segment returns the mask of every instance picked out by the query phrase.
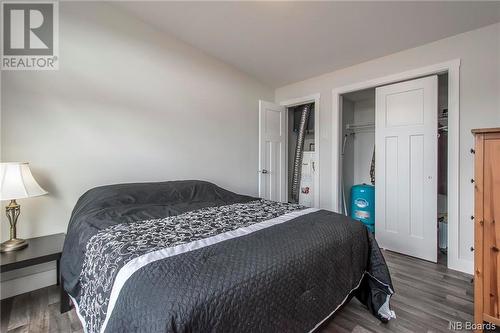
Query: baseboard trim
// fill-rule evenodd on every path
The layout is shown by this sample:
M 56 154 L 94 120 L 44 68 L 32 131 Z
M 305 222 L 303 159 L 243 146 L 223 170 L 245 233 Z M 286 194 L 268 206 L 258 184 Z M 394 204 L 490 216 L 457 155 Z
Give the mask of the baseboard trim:
M 449 269 L 451 269 L 465 273 L 472 275 L 474 274 L 474 262 L 472 261 L 467 260 L 463 259 L 457 259 L 449 256 L 451 255 L 449 253 L 448 261 L 447 265 Z

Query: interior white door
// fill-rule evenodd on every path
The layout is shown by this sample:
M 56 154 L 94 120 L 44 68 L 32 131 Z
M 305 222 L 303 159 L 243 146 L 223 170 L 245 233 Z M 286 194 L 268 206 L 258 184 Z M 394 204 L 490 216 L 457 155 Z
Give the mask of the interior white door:
M 284 106 L 277 105 L 273 103 L 263 101 L 259 101 L 259 196 L 269 200 L 287 202 L 286 187 L 286 132 L 287 134 L 286 109 Z
M 390 250 L 431 261 L 437 262 L 437 134 L 438 82 L 437 75 L 376 88 L 376 239 L 381 247 Z

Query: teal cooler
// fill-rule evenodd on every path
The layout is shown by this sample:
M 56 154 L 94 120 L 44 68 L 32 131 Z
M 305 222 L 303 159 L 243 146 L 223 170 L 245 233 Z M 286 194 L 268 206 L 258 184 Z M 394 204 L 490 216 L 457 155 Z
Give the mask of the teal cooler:
M 351 189 L 351 217 L 365 224 L 368 229 L 373 233 L 375 232 L 375 187 L 370 185 L 364 184 L 354 185 Z

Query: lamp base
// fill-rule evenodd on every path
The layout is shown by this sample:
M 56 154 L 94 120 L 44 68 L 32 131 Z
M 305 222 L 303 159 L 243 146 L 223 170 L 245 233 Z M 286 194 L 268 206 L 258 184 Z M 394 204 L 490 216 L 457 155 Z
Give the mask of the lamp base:
M 28 246 L 28 245 L 27 241 L 23 239 L 14 238 L 0 244 L 0 252 L 9 252 L 19 250 L 24 248 Z

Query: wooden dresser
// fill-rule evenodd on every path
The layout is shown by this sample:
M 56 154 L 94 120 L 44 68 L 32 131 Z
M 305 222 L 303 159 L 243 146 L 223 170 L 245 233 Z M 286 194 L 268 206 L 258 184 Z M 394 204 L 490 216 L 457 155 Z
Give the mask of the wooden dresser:
M 482 321 L 500 326 L 500 255 L 499 251 L 500 247 L 500 128 L 472 129 L 475 139 L 475 207 L 474 220 L 475 226 L 474 259 L 475 265 L 474 288 L 474 319 L 476 327 L 476 332 L 481 332 Z

